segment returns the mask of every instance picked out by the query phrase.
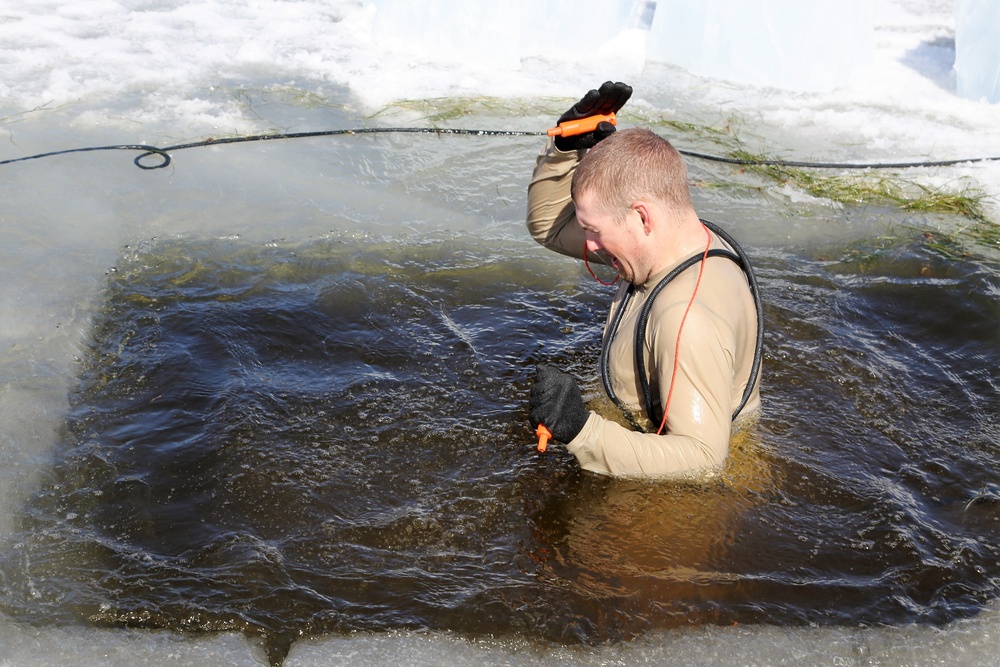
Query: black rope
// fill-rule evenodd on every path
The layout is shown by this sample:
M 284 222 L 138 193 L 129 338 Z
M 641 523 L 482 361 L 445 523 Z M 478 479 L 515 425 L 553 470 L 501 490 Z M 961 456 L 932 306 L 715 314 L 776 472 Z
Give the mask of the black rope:
M 644 432 L 645 430 L 637 421 L 632 413 L 618 397 L 611 382 L 610 361 L 611 343 L 619 328 L 627 307 L 635 292 L 635 284 L 628 283 L 618 308 L 606 329 L 602 344 L 602 349 L 599 361 L 599 368 L 601 380 L 606 394 L 625 416 L 635 431 Z
M 0 165 L 3 165 L 32 160 L 49 157 L 74 153 L 98 151 L 121 150 L 136 150 L 145 152 L 134 160 L 135 165 L 143 169 L 152 169 L 166 167 L 170 162 L 172 158 L 165 152 L 172 149 L 165 149 L 147 145 L 137 144 L 124 144 L 118 145 L 98 146 L 55 151 L 0 161 Z M 165 162 L 154 166 L 145 166 L 139 163 L 141 158 L 155 154 L 161 156 Z
M 800 168 L 835 169 L 897 169 L 950 166 L 966 163 L 974 163 L 992 161 L 1000 161 L 1000 156 L 968 158 L 931 161 L 854 163 L 835 163 L 800 161 L 757 158 L 739 158 L 711 155 L 681 150 L 677 151 L 683 155 L 694 158 L 736 165 L 749 166 L 770 166 Z
M 756 310 L 757 324 L 755 343 L 755 351 L 747 387 L 741 402 L 734 414 L 734 419 L 747 404 L 753 388 L 757 383 L 760 376 L 763 352 L 764 330 L 764 307 L 756 274 L 752 267 L 749 257 L 734 237 L 716 223 L 702 218 L 701 222 L 730 246 L 736 253 L 740 260 L 740 264 L 748 280 L 749 286 Z
M 384 128 L 380 127 L 288 133 L 253 135 L 223 138 L 214 138 L 164 147 L 157 147 L 140 144 L 128 144 L 99 146 L 56 151 L 0 161 L 2 165 L 79 152 L 123 150 L 144 151 L 133 160 L 137 167 L 146 170 L 165 168 L 172 162 L 169 152 L 215 145 L 330 136 L 393 133 L 422 133 L 489 136 L 545 136 L 542 132 L 499 130 L 484 130 L 410 127 Z M 155 164 L 143 164 L 143 160 L 155 155 L 162 161 Z
M 747 273 L 751 270 L 749 265 L 743 265 L 737 255 L 726 249 L 711 249 L 707 254 L 700 252 L 688 258 L 667 274 L 654 288 L 650 293 L 640 312 L 636 327 L 636 336 L 634 342 L 634 354 L 636 359 L 637 373 L 645 404 L 646 412 L 654 427 L 662 421 L 663 413 L 655 410 L 655 401 L 651 391 L 649 378 L 647 376 L 645 360 L 645 335 L 654 302 L 659 293 L 679 275 L 704 259 L 719 256 L 725 257 L 736 263 Z M 756 369 L 752 366 L 750 377 L 740 404 L 732 414 L 732 421 L 736 418 L 745 406 L 753 392 L 756 381 Z M 754 360 L 756 365 L 759 350 L 755 350 Z M 758 323 L 758 331 L 763 328 Z
M 445 135 L 498 136 L 545 136 L 544 132 L 526 131 L 459 129 L 411 127 L 378 127 L 289 133 L 265 134 L 203 140 L 163 147 L 140 144 L 124 144 L 67 149 L 0 161 L 0 166 L 9 164 L 74 153 L 101 151 L 143 151 L 133 161 L 136 166 L 145 170 L 161 169 L 171 164 L 172 160 L 170 153 L 181 150 L 216 145 L 277 140 L 365 134 L 418 133 Z M 681 154 L 691 158 L 743 166 L 767 166 L 824 169 L 897 169 L 950 166 L 1000 160 L 1000 156 L 950 159 L 946 160 L 902 162 L 838 163 L 728 157 L 683 150 L 677 150 Z M 159 158 L 159 162 L 147 165 L 144 161 L 153 156 Z

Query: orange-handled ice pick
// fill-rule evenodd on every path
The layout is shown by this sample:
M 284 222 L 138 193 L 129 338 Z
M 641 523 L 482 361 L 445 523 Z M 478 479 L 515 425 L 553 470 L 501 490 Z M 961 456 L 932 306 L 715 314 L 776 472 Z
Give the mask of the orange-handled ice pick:
M 536 434 L 539 438 L 537 447 L 539 452 L 545 452 L 547 448 L 547 442 L 552 436 L 552 434 L 546 426 L 540 423 L 536 430 Z
M 613 111 L 609 114 L 599 114 L 575 120 L 566 121 L 558 124 L 557 126 L 547 130 L 547 136 L 561 136 L 565 137 L 578 135 L 594 131 L 601 122 L 608 122 L 616 126 L 616 116 Z

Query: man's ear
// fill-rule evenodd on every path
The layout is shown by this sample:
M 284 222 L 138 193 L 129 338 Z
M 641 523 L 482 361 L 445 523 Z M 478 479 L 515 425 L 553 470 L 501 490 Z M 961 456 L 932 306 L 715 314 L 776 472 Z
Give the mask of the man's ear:
M 650 207 L 645 201 L 637 201 L 632 204 L 632 208 L 638 213 L 642 224 L 644 233 L 648 236 L 653 230 L 653 224 Z

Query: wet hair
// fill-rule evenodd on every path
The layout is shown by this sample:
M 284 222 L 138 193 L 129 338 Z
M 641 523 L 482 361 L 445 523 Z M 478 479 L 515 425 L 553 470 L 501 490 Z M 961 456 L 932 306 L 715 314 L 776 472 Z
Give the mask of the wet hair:
M 574 199 L 585 191 L 595 195 L 597 206 L 615 220 L 623 220 L 632 203 L 638 200 L 651 199 L 658 202 L 669 210 L 684 210 L 692 207 L 685 164 L 676 149 L 665 139 L 645 128 L 631 128 L 615 132 L 588 151 L 577 167 L 572 180 L 571 194 Z

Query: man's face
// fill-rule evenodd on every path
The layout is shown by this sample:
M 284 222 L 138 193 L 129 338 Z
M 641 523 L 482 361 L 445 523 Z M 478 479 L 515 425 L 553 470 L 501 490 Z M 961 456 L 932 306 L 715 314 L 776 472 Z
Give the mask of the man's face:
M 584 192 L 574 200 L 578 222 L 586 234 L 586 247 L 589 252 L 600 254 L 610 266 L 619 272 L 623 279 L 634 284 L 640 284 L 648 278 L 644 258 L 646 254 L 641 243 L 642 222 L 637 211 L 630 209 L 623 221 L 617 221 L 598 207 L 596 198 L 591 192 Z

